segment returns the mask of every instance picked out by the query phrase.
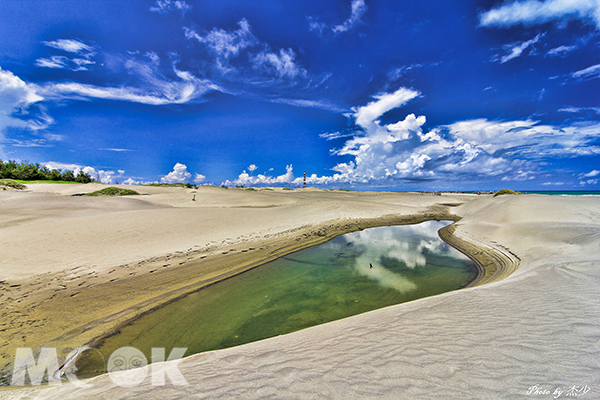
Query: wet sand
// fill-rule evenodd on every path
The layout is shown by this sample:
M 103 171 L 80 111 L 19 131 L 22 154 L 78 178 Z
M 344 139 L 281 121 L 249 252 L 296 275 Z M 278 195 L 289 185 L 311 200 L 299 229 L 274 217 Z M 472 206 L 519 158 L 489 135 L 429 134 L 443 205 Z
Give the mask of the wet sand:
M 592 323 L 600 308 L 593 284 L 597 284 L 600 203 L 597 198 L 571 198 L 544 196 L 507 196 L 495 198 L 460 195 L 426 196 L 417 194 L 336 192 L 312 190 L 286 191 L 248 191 L 239 189 L 199 188 L 194 203 L 191 189 L 139 187 L 147 196 L 113 199 L 71 197 L 66 195 L 95 189 L 90 185 L 32 185 L 28 193 L 0 193 L 3 258 L 0 262 L 2 315 L 0 351 L 5 368 L 9 369 L 16 347 L 54 346 L 62 357 L 77 346 L 94 341 L 139 314 L 226 277 L 301 248 L 320 243 L 336 235 L 373 226 L 420 222 L 429 219 L 463 219 L 440 236 L 478 259 L 482 270 L 480 283 L 500 281 L 380 310 L 235 348 L 191 356 L 182 361 L 179 368 L 191 385 L 154 387 L 148 382 L 131 389 L 117 387 L 106 375 L 92 379 L 93 388 L 78 391 L 66 384 L 53 388 L 31 388 L 0 391 L 5 396 L 72 393 L 73 397 L 93 395 L 108 398 L 142 397 L 157 398 L 184 396 L 193 392 L 205 397 L 352 398 L 417 395 L 421 398 L 445 397 L 512 398 L 534 384 L 565 382 L 591 386 L 599 379 L 588 372 L 595 366 L 592 356 L 597 350 L 598 328 Z M 559 281 L 563 290 L 544 290 Z M 547 353 L 563 358 L 552 363 Z

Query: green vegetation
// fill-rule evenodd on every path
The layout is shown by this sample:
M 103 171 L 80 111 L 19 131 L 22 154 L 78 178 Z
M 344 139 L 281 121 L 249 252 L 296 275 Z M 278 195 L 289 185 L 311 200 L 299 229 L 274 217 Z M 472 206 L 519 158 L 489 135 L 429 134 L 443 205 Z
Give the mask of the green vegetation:
M 254 188 L 245 188 L 245 190 L 250 191 L 256 191 L 256 189 Z
M 284 188 L 286 187 L 282 188 L 282 190 L 293 190 L 295 189 L 288 188 Z
M 13 160 L 6 161 L 0 160 L 0 179 L 9 179 L 27 182 L 37 181 L 52 182 L 56 181 L 73 183 L 73 182 L 82 183 L 89 183 L 95 181 L 90 175 L 80 170 L 76 176 L 72 170 L 63 171 L 59 169 L 50 169 L 45 166 L 42 166 L 38 163 L 32 164 L 25 162 L 18 163 Z
M 343 189 L 339 188 L 341 189 L 337 189 L 337 191 L 349 192 L 352 190 L 347 189 Z
M 97 191 L 86 194 L 83 196 L 90 196 L 94 197 L 99 196 L 118 196 L 137 195 L 141 195 L 136 191 L 128 189 L 123 189 L 115 187 L 109 187 Z
M 501 189 L 494 194 L 494 198 L 495 197 L 502 195 L 519 195 L 523 193 L 519 192 L 516 192 L 512 190 L 508 189 Z
M 26 186 L 21 183 L 11 179 L 0 179 L 0 186 L 2 190 L 6 190 L 6 188 L 9 188 L 21 190 L 26 188 Z

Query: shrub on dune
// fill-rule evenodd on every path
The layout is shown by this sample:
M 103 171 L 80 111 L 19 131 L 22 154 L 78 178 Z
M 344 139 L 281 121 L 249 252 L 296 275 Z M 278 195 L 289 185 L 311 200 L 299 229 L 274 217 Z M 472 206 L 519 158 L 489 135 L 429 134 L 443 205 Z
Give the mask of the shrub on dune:
M 110 187 L 93 192 L 85 194 L 84 196 L 89 196 L 93 197 L 102 196 L 119 196 L 136 195 L 140 194 L 136 191 L 128 189 L 123 189 L 115 187 Z

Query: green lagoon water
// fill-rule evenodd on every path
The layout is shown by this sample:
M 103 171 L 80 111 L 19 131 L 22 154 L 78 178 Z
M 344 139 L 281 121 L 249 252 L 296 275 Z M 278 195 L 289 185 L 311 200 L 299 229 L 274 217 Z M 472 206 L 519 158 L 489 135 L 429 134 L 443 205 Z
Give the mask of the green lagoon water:
M 187 347 L 186 355 L 230 347 L 279 335 L 384 307 L 465 287 L 476 275 L 476 268 L 471 260 L 439 239 L 437 231 L 450 221 L 429 221 L 416 225 L 373 228 L 340 236 L 323 244 L 297 252 L 203 289 L 142 317 L 107 339 L 97 351 L 87 351 L 77 363 L 78 376 L 88 376 L 106 372 L 105 362 L 116 349 L 127 345 L 141 350 L 151 363 L 151 347 L 165 347 L 167 356 L 174 347 Z

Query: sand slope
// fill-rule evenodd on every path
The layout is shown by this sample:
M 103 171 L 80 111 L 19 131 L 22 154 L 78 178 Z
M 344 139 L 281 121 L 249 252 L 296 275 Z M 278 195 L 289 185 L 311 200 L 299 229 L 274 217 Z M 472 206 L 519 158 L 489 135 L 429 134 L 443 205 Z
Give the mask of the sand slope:
M 93 387 L 82 389 L 66 384 L 51 388 L 30 388 L 0 393 L 7 398 L 59 397 L 64 399 L 89 397 L 110 399 L 131 398 L 316 398 L 351 399 L 355 398 L 486 399 L 554 398 L 550 395 L 527 396 L 528 389 L 536 384 L 552 393 L 556 388 L 566 391 L 573 386 L 591 388 L 584 398 L 598 398 L 600 390 L 600 254 L 600 199 L 593 197 L 576 198 L 528 195 L 475 199 L 453 210 L 462 217 L 455 234 L 462 239 L 505 248 L 522 259 L 520 269 L 503 281 L 394 306 L 282 336 L 234 348 L 192 356 L 178 364 L 189 385 L 153 387 L 148 379 L 140 386 L 128 389 L 116 386 L 107 375 L 89 380 Z

